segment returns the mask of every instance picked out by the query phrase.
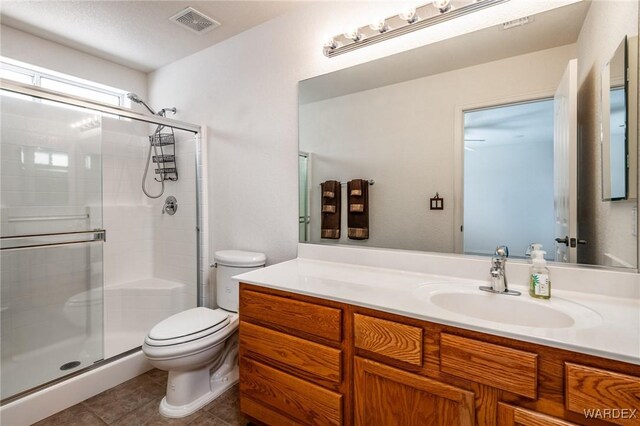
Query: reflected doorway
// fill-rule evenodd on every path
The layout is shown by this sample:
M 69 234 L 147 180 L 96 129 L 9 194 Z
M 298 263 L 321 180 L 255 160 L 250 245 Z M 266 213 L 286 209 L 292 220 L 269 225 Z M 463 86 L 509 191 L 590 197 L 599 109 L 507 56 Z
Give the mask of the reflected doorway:
M 310 242 L 310 235 L 309 230 L 310 224 L 309 201 L 309 191 L 308 187 L 309 183 L 309 173 L 310 161 L 309 154 L 305 152 L 299 152 L 298 158 L 299 190 L 299 236 L 301 242 Z
M 552 98 L 464 111 L 464 180 L 463 249 L 465 254 L 480 255 L 492 255 L 497 245 L 508 245 L 511 258 L 525 258 L 530 244 L 534 242 L 543 244 L 548 260 L 554 260 L 555 232 L 554 199 L 554 102 Z

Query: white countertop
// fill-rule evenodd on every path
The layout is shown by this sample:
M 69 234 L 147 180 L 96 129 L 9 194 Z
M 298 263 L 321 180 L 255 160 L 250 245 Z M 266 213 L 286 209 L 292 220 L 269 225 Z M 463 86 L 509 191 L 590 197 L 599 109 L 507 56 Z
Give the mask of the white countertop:
M 309 259 L 299 258 L 236 276 L 236 280 L 269 288 L 327 299 L 432 322 L 574 351 L 636 364 L 640 364 L 640 300 L 596 294 L 554 289 L 550 300 L 539 300 L 529 297 L 527 287 L 510 284 L 509 289 L 521 291 L 521 296 L 494 295 L 477 290 L 478 285 L 488 285 L 482 281 L 462 278 Z M 517 310 L 515 310 L 513 323 L 508 319 L 498 322 L 483 320 L 442 308 L 431 301 L 429 296 L 448 287 L 470 293 L 479 293 L 501 304 L 507 298 L 515 297 L 520 302 L 538 304 L 558 310 L 576 312 L 576 318 L 585 318 L 565 328 L 547 328 L 518 325 Z

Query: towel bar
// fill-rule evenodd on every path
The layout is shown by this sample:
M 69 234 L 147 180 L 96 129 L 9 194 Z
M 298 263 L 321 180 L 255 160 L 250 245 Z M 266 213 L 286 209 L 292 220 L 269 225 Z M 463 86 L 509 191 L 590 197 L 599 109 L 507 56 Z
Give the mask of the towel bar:
M 375 180 L 373 179 L 369 179 L 368 182 L 370 186 L 375 184 Z M 347 185 L 348 182 L 345 182 L 341 181 L 340 184 L 343 185 Z
M 17 222 L 40 221 L 68 220 L 82 220 L 89 219 L 90 215 L 88 213 L 83 215 L 70 215 L 48 216 L 35 216 L 13 217 L 9 217 L 7 222 Z

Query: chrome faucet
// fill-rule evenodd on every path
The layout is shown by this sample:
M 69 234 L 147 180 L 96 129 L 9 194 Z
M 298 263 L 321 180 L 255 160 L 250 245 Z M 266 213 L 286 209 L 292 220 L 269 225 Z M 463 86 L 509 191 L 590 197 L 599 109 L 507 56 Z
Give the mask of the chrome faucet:
M 506 263 L 509 253 L 507 246 L 498 246 L 491 260 L 491 266 L 490 270 L 491 280 L 491 286 L 480 286 L 480 291 L 481 290 L 493 293 L 509 295 L 520 295 L 520 292 L 511 290 L 508 289 L 508 283 L 506 273 Z

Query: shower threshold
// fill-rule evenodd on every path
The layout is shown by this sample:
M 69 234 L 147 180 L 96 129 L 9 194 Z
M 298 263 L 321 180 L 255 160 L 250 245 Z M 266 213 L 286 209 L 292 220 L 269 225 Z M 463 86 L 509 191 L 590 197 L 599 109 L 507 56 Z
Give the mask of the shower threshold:
M 81 375 L 97 368 L 101 367 L 137 352 L 141 352 L 141 346 L 105 360 L 103 359 L 92 361 L 82 357 L 79 365 L 70 369 L 69 373 L 46 382 L 32 387 L 0 400 L 0 407 L 4 406 L 25 397 L 55 385 L 66 381 L 74 377 Z M 18 375 L 8 376 L 5 372 L 2 378 L 3 384 L 2 388 L 4 391 L 7 387 L 4 382 L 17 379 L 13 378 Z M 62 364 L 58 365 L 51 364 L 51 370 L 58 373 L 61 369 Z M 21 369 L 13 367 L 9 370 L 20 374 Z M 11 383 L 7 383 L 10 390 Z M 2 366 L 7 367 L 4 361 Z M 12 363 L 12 360 L 7 363 Z
M 18 424 L 33 424 L 56 413 L 72 406 L 144 373 L 152 368 L 139 347 L 126 353 L 104 360 L 38 387 L 11 397 L 11 401 L 4 401 L 0 409 L 0 423 L 9 425 Z

